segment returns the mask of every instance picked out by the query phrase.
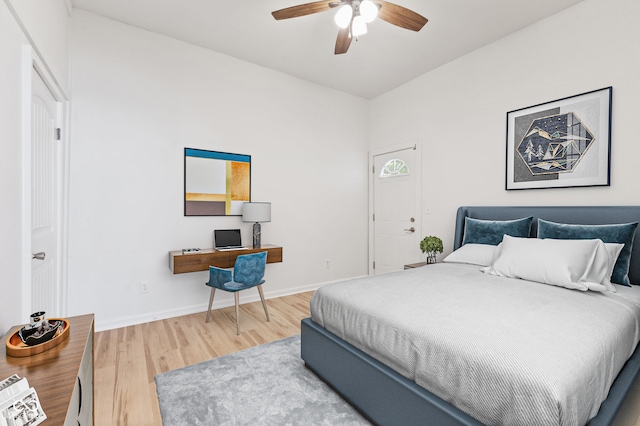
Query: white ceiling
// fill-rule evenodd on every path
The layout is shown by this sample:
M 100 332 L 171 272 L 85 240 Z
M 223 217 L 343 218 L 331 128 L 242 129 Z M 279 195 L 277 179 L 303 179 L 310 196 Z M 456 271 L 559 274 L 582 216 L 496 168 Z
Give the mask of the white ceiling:
M 271 16 L 272 11 L 304 3 L 308 0 L 73 0 L 73 6 L 131 25 L 168 36 L 309 81 L 369 99 L 373 98 L 450 61 L 582 1 L 578 0 L 397 0 L 393 1 L 426 17 L 430 20 L 420 32 L 405 30 L 379 20 L 368 25 L 369 32 L 352 43 L 346 55 L 333 54 L 338 29 L 333 20 L 334 10 L 286 20 L 277 21 Z

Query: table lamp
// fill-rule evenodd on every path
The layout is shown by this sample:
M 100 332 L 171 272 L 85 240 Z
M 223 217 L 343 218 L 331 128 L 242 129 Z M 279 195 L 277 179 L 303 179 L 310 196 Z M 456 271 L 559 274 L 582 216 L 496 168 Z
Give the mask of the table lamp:
M 253 248 L 261 248 L 261 227 L 260 222 L 271 222 L 271 202 L 243 202 L 242 212 L 243 222 L 253 222 Z

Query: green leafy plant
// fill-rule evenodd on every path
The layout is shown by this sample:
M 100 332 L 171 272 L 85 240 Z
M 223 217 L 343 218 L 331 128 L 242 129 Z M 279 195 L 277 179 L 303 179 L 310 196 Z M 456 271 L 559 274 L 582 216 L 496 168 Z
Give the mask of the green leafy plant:
M 426 236 L 420 243 L 420 248 L 422 252 L 427 254 L 427 263 L 435 263 L 437 253 L 443 253 L 443 244 L 441 239 L 435 236 Z

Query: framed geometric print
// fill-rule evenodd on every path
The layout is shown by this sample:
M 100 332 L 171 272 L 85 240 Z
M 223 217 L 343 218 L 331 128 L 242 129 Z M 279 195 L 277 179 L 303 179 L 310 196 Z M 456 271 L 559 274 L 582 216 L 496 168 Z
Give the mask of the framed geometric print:
M 507 137 L 506 190 L 589 186 L 610 186 L 611 111 L 612 87 L 601 89 L 513 111 L 507 112 Z

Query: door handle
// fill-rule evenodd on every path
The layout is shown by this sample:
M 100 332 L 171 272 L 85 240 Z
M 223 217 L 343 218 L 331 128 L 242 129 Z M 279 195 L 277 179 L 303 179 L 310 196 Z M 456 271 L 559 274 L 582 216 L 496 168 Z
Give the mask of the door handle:
M 411 233 L 415 232 L 415 228 L 413 227 L 412 227 L 408 229 L 405 229 L 403 230 Z
M 40 252 L 32 254 L 32 259 L 43 260 L 45 260 L 46 253 L 44 252 Z

